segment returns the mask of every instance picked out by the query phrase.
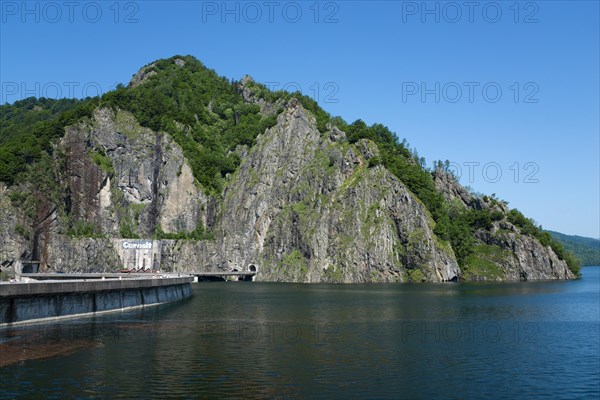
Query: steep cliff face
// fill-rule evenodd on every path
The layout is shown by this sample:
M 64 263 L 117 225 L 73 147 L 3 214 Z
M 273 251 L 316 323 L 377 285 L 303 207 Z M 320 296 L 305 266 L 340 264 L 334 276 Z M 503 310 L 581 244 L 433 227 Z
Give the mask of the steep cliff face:
M 13 207 L 9 198 L 9 193 L 4 185 L 0 183 L 0 270 L 12 274 L 16 271 L 19 272 L 23 270 L 23 260 L 31 260 L 31 250 L 25 237 L 27 234 L 25 225 L 18 218 L 18 211 Z
M 96 111 L 92 121 L 69 128 L 61 144 L 66 154 L 68 191 L 71 195 L 68 201 L 73 216 L 102 226 L 102 234 L 113 236 L 128 232 L 147 237 L 153 234 L 158 226 L 166 233 L 194 231 L 200 224 L 206 224 L 206 212 L 208 199 L 196 185 L 189 165 L 185 162 L 181 149 L 169 136 L 140 126 L 132 115 L 126 112 L 103 108 Z
M 296 100 L 292 100 L 278 119 L 278 124 L 261 136 L 240 167 L 238 174 L 225 192 L 222 215 L 222 248 L 227 249 L 225 264 L 229 267 L 257 262 L 261 265 L 260 279 L 310 282 L 327 281 L 349 282 L 426 280 L 446 281 L 458 276 L 458 267 L 451 251 L 437 242 L 432 232 L 432 222 L 427 213 L 406 187 L 381 166 L 370 168 L 368 160 L 377 155 L 377 147 L 371 142 L 363 141 L 353 145 L 348 144 L 340 131 L 322 134 L 317 130 L 315 120 Z
M 111 177 L 112 165 L 107 158 L 96 151 L 87 125 L 82 122 L 79 126 L 66 128 L 66 134 L 59 143 L 59 147 L 64 155 L 63 168 L 61 172 L 61 178 L 63 188 L 64 212 L 76 224 L 87 224 L 98 228 L 100 232 L 104 232 L 115 236 L 119 230 L 118 221 L 112 206 L 111 193 Z M 102 167 L 95 162 L 92 158 L 106 161 Z
M 491 260 L 502 270 L 502 279 L 509 280 L 564 279 L 571 279 L 575 278 L 574 274 L 570 271 L 565 261 L 559 259 L 549 246 L 544 246 L 536 239 L 528 235 L 523 235 L 517 227 L 505 221 L 495 224 L 493 229 L 489 231 L 481 230 L 476 233 L 476 237 L 484 244 L 501 249 L 505 256 Z
M 117 270 L 123 267 L 114 250 L 107 240 L 113 237 L 151 237 L 158 228 L 165 233 L 190 232 L 207 224 L 207 216 L 214 213 L 214 205 L 194 180 L 190 167 L 185 161 L 181 149 L 169 136 L 140 127 L 134 117 L 126 112 L 103 108 L 96 110 L 92 118 L 66 128 L 64 137 L 57 143 L 51 171 L 47 171 L 56 198 L 50 199 L 45 191 L 28 184 L 11 190 L 24 198 L 32 199 L 29 212 L 14 206 L 8 197 L 8 191 L 4 186 L 0 195 L 2 206 L 0 217 L 1 238 L 0 251 L 5 268 L 14 266 L 17 271 L 23 271 L 22 261 L 40 261 L 40 270 L 98 271 Z

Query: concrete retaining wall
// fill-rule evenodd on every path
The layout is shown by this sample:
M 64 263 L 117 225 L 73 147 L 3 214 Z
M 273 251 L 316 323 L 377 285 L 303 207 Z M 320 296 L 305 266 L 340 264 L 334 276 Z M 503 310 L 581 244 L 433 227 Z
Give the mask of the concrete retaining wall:
M 105 280 L 90 281 L 46 282 L 17 283 L 0 285 L 0 326 L 36 322 L 61 318 L 69 318 L 159 304 L 179 300 L 192 295 L 191 284 L 193 277 L 177 278 Z

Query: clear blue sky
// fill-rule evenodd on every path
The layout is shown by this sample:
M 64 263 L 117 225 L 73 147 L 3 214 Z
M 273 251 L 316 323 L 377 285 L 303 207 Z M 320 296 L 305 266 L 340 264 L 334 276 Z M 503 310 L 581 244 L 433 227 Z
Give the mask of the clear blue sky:
M 128 80 L 141 66 L 157 59 L 179 54 L 192 54 L 222 75 L 237 79 L 248 73 L 258 81 L 291 88 L 297 85 L 305 94 L 315 97 L 326 110 L 349 121 L 360 118 L 369 123 L 382 122 L 411 144 L 429 162 L 448 159 L 461 167 L 461 182 L 479 192 L 498 195 L 550 230 L 600 238 L 599 47 L 599 10 L 598 1 L 571 1 L 493 2 L 319 1 L 196 2 L 126 1 L 27 2 L 0 1 L 0 75 L 2 104 L 33 95 L 81 97 L 84 87 L 91 96 Z

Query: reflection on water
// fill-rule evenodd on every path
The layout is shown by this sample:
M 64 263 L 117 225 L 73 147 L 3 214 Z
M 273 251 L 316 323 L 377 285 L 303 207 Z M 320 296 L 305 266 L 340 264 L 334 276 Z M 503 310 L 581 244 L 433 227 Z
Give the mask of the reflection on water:
M 57 397 L 219 397 L 254 398 L 321 397 L 456 398 L 507 397 L 592 398 L 600 396 L 599 322 L 599 269 L 584 268 L 584 280 L 568 282 L 544 282 L 472 284 L 317 285 L 254 283 L 203 283 L 195 286 L 193 298 L 176 303 L 135 312 L 0 331 L 0 398 Z

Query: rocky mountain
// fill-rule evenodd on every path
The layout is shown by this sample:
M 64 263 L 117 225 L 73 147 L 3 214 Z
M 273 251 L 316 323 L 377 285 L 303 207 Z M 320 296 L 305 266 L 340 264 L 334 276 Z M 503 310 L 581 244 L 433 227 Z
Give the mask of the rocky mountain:
M 368 128 L 361 120 L 349 125 L 339 118 L 332 118 L 312 101 L 298 93 L 271 92 L 247 76 L 239 82 L 228 82 L 190 56 L 157 61 L 141 69 L 128 85 L 97 99 L 90 99 L 36 125 L 23 123 L 21 115 L 35 119 L 35 109 L 15 111 L 19 104 L 2 106 L 3 126 L 10 127 L 11 137 L 0 141 L 0 164 L 12 168 L 0 188 L 0 268 L 10 272 L 29 270 L 32 260 L 48 271 L 117 271 L 127 264 L 119 239 L 154 239 L 153 267 L 168 271 L 198 271 L 244 269 L 250 264 L 258 265 L 257 280 L 307 282 L 383 282 L 479 280 L 573 279 L 578 271 L 569 254 L 530 221 L 498 199 L 474 196 L 457 182 L 441 163 L 431 172 L 387 128 L 377 125 Z M 22 147 L 33 142 L 30 160 Z

